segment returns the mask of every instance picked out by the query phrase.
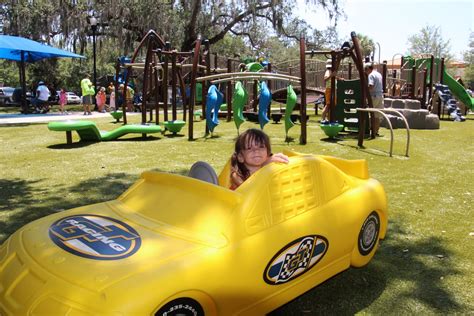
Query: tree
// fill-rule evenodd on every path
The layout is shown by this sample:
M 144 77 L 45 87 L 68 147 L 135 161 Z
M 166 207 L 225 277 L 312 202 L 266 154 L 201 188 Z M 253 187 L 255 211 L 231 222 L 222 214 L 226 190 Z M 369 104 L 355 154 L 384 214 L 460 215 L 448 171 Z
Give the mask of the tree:
M 428 25 L 423 27 L 418 34 L 413 35 L 408 38 L 409 50 L 410 55 L 431 54 L 436 58 L 440 58 L 444 57 L 446 61 L 448 61 L 453 58 L 450 52 L 450 40 L 444 41 L 441 32 L 440 27 L 432 26 Z
M 372 56 L 374 52 L 374 45 L 375 45 L 373 40 L 367 36 L 362 34 L 357 34 L 357 35 L 359 39 L 361 48 L 361 52 L 362 56 L 363 56 L 370 59 Z
M 470 32 L 469 43 L 469 48 L 464 54 L 463 53 L 464 61 L 469 64 L 464 73 L 464 77 L 463 79 L 466 84 L 472 89 L 474 88 L 474 32 Z
M 141 0 L 37 0 L 31 1 L 3 0 L 0 10 L 0 23 L 5 34 L 23 36 L 75 52 L 82 55 L 89 55 L 92 44 L 92 36 L 89 18 L 93 15 L 98 19 L 98 32 L 97 40 L 108 49 L 102 50 L 100 44 L 97 51 L 98 61 L 98 77 L 105 74 L 101 72 L 112 67 L 116 58 L 122 55 L 130 56 L 137 44 L 150 29 L 154 30 L 173 46 L 183 51 L 191 51 L 198 34 L 209 40 L 210 44 L 214 45 L 225 39 L 241 38 L 244 43 L 258 50 L 263 49 L 267 39 L 274 36 L 289 41 L 299 38 L 301 34 L 311 34 L 311 29 L 307 24 L 294 15 L 294 8 L 302 2 L 295 0 Z M 304 0 L 305 7 L 309 10 L 326 10 L 335 23 L 343 13 L 338 0 Z M 89 70 L 89 59 L 83 65 Z M 116 56 L 109 55 L 111 49 Z

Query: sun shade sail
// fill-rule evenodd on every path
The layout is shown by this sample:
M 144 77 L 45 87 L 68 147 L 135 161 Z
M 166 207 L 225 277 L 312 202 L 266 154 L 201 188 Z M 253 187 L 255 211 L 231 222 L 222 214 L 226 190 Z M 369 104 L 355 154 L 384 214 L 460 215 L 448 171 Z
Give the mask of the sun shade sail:
M 6 59 L 16 61 L 21 61 L 21 55 L 23 51 L 25 62 L 35 62 L 35 61 L 47 58 L 67 57 L 74 58 L 86 58 L 83 56 L 79 55 L 34 41 L 21 37 L 5 35 L 0 35 L 0 59 Z

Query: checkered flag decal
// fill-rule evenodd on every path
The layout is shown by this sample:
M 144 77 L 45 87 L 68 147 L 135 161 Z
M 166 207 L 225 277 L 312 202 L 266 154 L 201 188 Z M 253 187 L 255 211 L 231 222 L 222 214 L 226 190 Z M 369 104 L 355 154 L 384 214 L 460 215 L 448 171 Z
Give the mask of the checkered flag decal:
M 314 249 L 315 238 L 309 237 L 303 240 L 297 250 L 294 254 L 287 254 L 286 256 L 277 280 L 276 283 L 285 282 L 299 269 L 305 269 L 309 264 L 311 260 Z

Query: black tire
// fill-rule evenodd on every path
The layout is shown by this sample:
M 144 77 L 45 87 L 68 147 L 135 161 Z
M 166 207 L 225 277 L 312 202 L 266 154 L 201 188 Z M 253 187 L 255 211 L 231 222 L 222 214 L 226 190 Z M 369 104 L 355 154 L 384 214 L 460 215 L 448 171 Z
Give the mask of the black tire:
M 363 224 L 360 231 L 358 238 L 358 249 L 360 254 L 364 256 L 369 255 L 375 247 L 377 245 L 380 228 L 380 220 L 379 215 L 374 210 L 366 219 Z
M 190 298 L 184 297 L 186 298 L 179 298 L 172 301 L 166 304 L 158 310 L 155 314 L 155 316 L 205 316 L 204 311 L 202 307 L 196 300 Z

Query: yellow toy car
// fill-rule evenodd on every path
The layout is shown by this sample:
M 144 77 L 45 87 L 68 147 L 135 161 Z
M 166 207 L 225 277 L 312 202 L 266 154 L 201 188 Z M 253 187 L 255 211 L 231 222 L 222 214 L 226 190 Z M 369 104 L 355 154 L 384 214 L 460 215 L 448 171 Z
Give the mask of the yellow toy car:
M 379 239 L 384 238 L 387 227 L 387 200 L 382 184 L 369 177 L 365 160 L 344 160 L 332 157 L 291 153 L 290 162 L 286 164 L 269 164 L 254 174 L 235 191 L 228 190 L 229 164 L 221 172 L 218 185 L 189 177 L 157 172 L 145 172 L 137 182 L 117 199 L 53 214 L 30 223 L 17 231 L 0 247 L 0 315 L 264 315 L 351 266 L 360 267 L 368 263 L 375 253 Z

